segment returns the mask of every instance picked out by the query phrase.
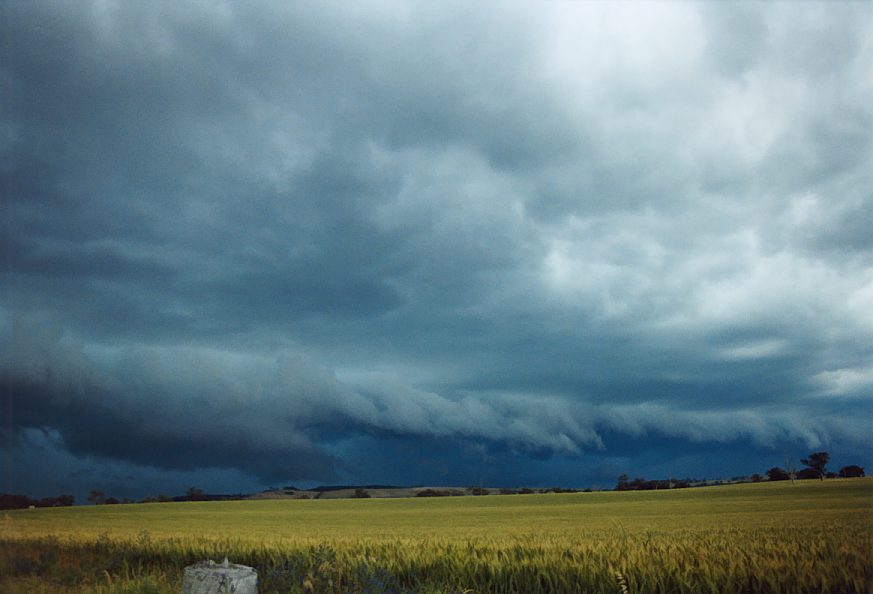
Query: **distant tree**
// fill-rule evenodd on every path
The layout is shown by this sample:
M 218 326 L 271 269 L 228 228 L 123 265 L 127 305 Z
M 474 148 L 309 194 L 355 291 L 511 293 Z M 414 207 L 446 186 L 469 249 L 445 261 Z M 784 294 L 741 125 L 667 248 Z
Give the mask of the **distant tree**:
M 510 495 L 517 494 L 517 491 L 513 490 L 514 489 L 507 488 L 503 487 L 505 488 L 500 488 L 499 493 L 503 495 Z
M 95 505 L 100 505 L 106 503 L 106 497 L 104 493 L 96 490 L 92 490 L 89 494 L 88 499 L 89 502 Z
M 415 497 L 438 497 L 449 496 L 452 494 L 446 490 L 439 490 L 428 488 L 417 492 Z
M 849 478 L 864 477 L 865 473 L 864 468 L 857 465 L 849 465 L 841 468 L 839 472 L 839 476 L 843 478 Z
M 36 503 L 25 495 L 4 493 L 0 495 L 0 509 L 25 509 Z
M 120 502 L 117 498 L 113 497 L 109 497 L 105 499 L 105 504 L 109 505 L 113 505 L 121 503 Z
M 477 496 L 487 495 L 488 494 L 488 490 L 486 488 L 475 486 L 469 488 L 469 492 L 470 491 L 472 495 Z
M 202 489 L 192 486 L 187 490 L 186 497 L 188 501 L 199 501 L 204 500 L 204 494 Z
M 353 495 L 353 498 L 370 498 L 371 496 L 365 489 L 361 488 L 356 488 Z
M 60 506 L 60 504 L 57 497 L 48 497 L 40 499 L 38 502 L 34 503 L 36 507 L 56 507 Z
M 623 474 L 618 477 L 617 484 L 615 490 L 620 491 L 625 491 L 629 489 L 629 478 L 627 474 Z
M 815 468 L 806 467 L 797 472 L 796 478 L 799 480 L 810 480 L 819 479 L 819 473 Z
M 525 487 L 524 487 L 519 490 L 519 494 L 526 495 L 534 494 L 535 492 L 533 489 Z
M 769 481 L 782 481 L 787 480 L 790 478 L 787 471 L 779 467 L 773 467 L 766 472 Z
M 762 481 L 762 477 L 760 474 L 754 473 L 756 474 L 751 475 L 751 480 L 756 483 Z
M 163 503 L 172 502 L 173 498 L 165 494 L 160 494 L 152 496 L 148 496 L 142 500 L 142 503 Z
M 826 473 L 826 466 L 830 459 L 830 455 L 827 452 L 823 451 L 821 452 L 817 452 L 810 454 L 809 458 L 803 459 L 802 458 L 801 463 L 814 470 L 817 474 L 817 478 L 823 481 Z

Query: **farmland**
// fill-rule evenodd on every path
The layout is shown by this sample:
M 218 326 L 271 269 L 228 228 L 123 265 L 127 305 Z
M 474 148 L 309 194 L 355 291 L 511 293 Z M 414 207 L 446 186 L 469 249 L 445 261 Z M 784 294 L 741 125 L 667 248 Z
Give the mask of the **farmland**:
M 873 592 L 873 479 L 765 483 L 664 491 L 359 500 L 277 500 L 118 505 L 7 511 L 0 522 L 0 589 L 5 592 L 179 592 L 182 567 L 205 558 L 228 558 L 258 568 L 261 592 L 587 592 Z

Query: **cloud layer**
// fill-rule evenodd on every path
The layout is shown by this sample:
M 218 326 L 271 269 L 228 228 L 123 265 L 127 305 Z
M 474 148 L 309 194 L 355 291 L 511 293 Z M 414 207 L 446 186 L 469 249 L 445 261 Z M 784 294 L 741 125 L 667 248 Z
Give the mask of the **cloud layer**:
M 517 461 L 518 470 L 493 479 L 530 477 L 551 464 L 609 460 L 622 437 L 667 455 L 718 446 L 760 452 L 824 447 L 851 455 L 873 445 L 866 419 L 873 410 L 873 145 L 868 131 L 873 125 L 873 13 L 864 5 L 738 6 L 558 3 L 478 7 L 385 2 L 365 8 L 336 3 L 231 5 L 32 2 L 3 7 L 0 121 L 0 171 L 4 186 L 2 372 L 9 408 L 7 451 L 42 429 L 59 450 L 103 464 L 123 463 L 178 472 L 217 467 L 247 473 L 263 484 L 285 480 L 382 480 L 361 474 L 361 457 L 379 458 L 395 447 L 434 452 L 447 477 L 466 475 L 465 450 Z M 427 480 L 412 453 L 391 480 Z M 640 464 L 640 455 L 623 454 L 605 466 Z

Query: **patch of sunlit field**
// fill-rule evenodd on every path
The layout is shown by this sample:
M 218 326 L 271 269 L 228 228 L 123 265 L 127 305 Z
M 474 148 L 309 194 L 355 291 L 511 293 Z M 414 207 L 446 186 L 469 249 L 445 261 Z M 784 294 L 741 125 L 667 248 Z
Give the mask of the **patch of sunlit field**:
M 664 491 L 359 500 L 278 500 L 117 505 L 5 511 L 0 536 L 0 590 L 35 592 L 179 592 L 183 566 L 209 557 L 247 564 L 257 568 L 262 592 L 873 592 L 873 479 L 838 479 L 834 480 L 748 484 Z

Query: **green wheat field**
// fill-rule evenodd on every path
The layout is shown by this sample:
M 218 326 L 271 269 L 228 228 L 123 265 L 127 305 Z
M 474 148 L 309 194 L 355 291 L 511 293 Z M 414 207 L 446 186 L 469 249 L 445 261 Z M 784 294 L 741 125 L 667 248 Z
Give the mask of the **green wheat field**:
M 254 566 L 259 572 L 259 592 L 459 592 L 697 592 L 873 592 L 873 478 L 750 484 L 663 491 L 358 500 L 282 500 L 113 505 L 7 511 L 0 521 L 0 592 L 179 593 L 184 566 L 209 558 Z

